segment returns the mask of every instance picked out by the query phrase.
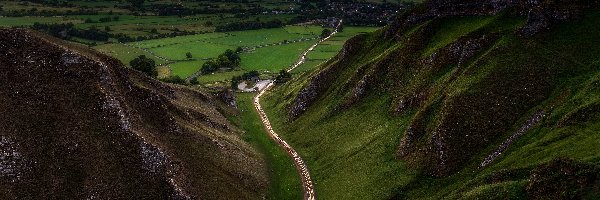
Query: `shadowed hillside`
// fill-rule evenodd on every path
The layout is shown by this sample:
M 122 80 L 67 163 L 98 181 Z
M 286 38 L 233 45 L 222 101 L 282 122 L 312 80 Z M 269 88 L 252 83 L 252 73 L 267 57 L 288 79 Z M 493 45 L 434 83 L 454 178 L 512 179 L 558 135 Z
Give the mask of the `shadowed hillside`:
M 161 83 L 146 77 L 138 72 L 124 68 L 119 61 L 97 53 L 86 48 L 65 43 L 29 30 L 17 29 L 0 29 L 0 119 L 0 199 L 216 199 L 261 199 L 266 195 L 267 181 L 263 158 L 240 138 L 241 131 L 232 125 L 220 112 L 230 109 L 207 93 Z
M 427 2 L 399 16 L 395 22 L 372 34 L 361 35 L 349 40 L 335 58 L 320 66 L 319 70 L 305 74 L 282 86 L 268 96 L 266 109 L 272 119 L 275 129 L 304 156 L 314 177 L 317 194 L 323 199 L 528 199 L 561 199 L 598 198 L 600 185 L 598 177 L 600 156 L 596 149 L 600 144 L 598 109 L 600 61 L 600 24 L 600 10 L 596 1 L 500 1 L 438 0 Z

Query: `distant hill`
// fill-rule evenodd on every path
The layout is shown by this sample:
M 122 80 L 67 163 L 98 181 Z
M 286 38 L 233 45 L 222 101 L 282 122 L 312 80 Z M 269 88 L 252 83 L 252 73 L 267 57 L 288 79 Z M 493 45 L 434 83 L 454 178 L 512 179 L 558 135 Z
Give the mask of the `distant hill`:
M 600 153 L 596 150 L 600 143 L 600 91 L 597 86 L 600 81 L 600 11 L 597 1 L 515 1 L 431 0 L 398 17 L 395 22 L 376 32 L 358 36 L 348 41 L 340 53 L 317 70 L 291 81 L 268 96 L 266 109 L 277 129 L 306 159 L 315 181 L 317 196 L 328 199 L 559 199 L 598 198 L 600 193 Z
M 146 77 L 139 72 L 127 69 L 118 61 L 87 48 L 73 45 L 29 30 L 19 29 L 0 29 L 0 114 L 0 199 L 260 199 L 265 197 L 267 188 L 267 172 L 262 156 L 240 139 L 241 131 L 231 124 L 221 113 L 231 109 L 220 102 L 209 93 L 161 83 Z

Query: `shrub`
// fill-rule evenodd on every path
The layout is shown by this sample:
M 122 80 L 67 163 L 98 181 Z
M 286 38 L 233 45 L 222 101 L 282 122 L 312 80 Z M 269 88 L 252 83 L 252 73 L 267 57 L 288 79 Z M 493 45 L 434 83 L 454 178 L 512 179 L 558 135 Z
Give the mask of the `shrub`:
M 148 59 L 145 55 L 141 55 L 136 58 L 130 62 L 130 66 L 134 69 L 142 72 L 151 77 L 156 77 L 158 74 L 156 70 L 156 66 L 155 61 L 149 58 Z

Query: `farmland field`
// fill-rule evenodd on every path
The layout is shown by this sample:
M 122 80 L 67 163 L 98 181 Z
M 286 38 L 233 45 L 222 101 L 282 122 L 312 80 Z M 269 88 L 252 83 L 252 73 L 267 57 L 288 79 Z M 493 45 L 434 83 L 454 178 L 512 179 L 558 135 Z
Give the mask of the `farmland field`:
M 234 50 L 237 47 L 231 46 L 218 44 L 205 42 L 191 42 L 187 43 L 175 45 L 171 45 L 163 47 L 148 49 L 156 54 L 171 60 L 177 60 L 177 61 L 186 59 L 186 53 L 189 52 L 192 54 L 192 58 L 213 58 L 224 52 L 225 50 L 230 49 Z
M 199 60 L 195 61 L 186 61 L 178 62 L 171 64 L 167 65 L 171 67 L 171 75 L 178 76 L 184 78 L 188 77 L 199 70 L 204 62 L 206 62 L 202 60 Z
M 149 58 L 153 59 L 158 66 L 167 62 L 156 57 L 151 54 L 140 49 L 131 47 L 122 44 L 116 43 L 112 44 L 107 44 L 95 46 L 94 49 L 106 54 L 110 55 L 124 63 L 125 65 L 129 65 L 129 62 L 140 55 L 144 55 Z
M 133 42 L 124 45 L 119 43 L 98 45 L 95 49 L 113 56 L 127 64 L 139 55 L 144 55 L 155 60 L 157 64 L 166 64 L 166 61 L 154 56 L 155 55 L 169 60 L 168 66 L 171 70 L 162 70 L 163 76 L 175 75 L 186 78 L 198 71 L 206 59 L 215 58 L 229 48 L 233 50 L 239 47 L 245 47 L 249 49 L 241 53 L 241 70 L 226 72 L 217 72 L 199 77 L 198 79 L 201 83 L 205 83 L 230 80 L 232 76 L 241 74 L 248 71 L 256 70 L 262 73 L 275 73 L 288 67 L 296 61 L 301 53 L 317 41 L 318 36 L 324 28 L 318 26 L 287 26 L 283 28 L 266 29 L 217 33 L 209 33 Z M 337 54 L 346 40 L 358 34 L 373 31 L 377 29 L 372 27 L 345 27 L 344 31 L 324 42 L 313 51 L 309 53 L 307 61 L 294 72 L 310 71 L 319 64 Z M 190 61 L 186 56 L 187 51 L 193 55 Z
M 245 53 L 241 55 L 242 59 L 242 68 L 246 70 L 251 70 L 268 71 L 275 72 L 282 69 L 285 69 L 298 60 L 300 54 L 307 49 L 317 41 L 316 39 L 312 40 L 268 47 L 260 48 L 253 52 Z
M 234 71 L 218 72 L 211 74 L 201 75 L 197 77 L 197 80 L 202 84 L 218 82 L 229 80 L 234 76 L 238 76 L 242 75 L 242 74 L 247 71 L 241 70 L 232 70 Z
M 205 59 L 215 58 L 229 48 L 233 50 L 239 47 L 246 47 L 251 49 L 241 54 L 242 59 L 241 68 L 245 71 L 255 70 L 262 71 L 276 71 L 286 68 L 298 58 L 299 54 L 317 41 L 318 35 L 324 29 L 319 26 L 288 26 L 281 28 L 240 31 L 221 33 L 212 33 L 200 34 L 128 43 L 129 45 L 145 49 L 149 52 L 174 62 L 168 65 L 171 67 L 171 75 L 177 75 L 183 78 L 189 77 L 200 69 Z M 129 59 L 134 59 L 130 55 L 120 51 L 132 52 L 134 50 L 148 54 L 148 53 L 138 49 L 128 47 L 131 49 L 112 50 L 115 52 L 106 51 L 113 54 L 117 57 L 125 62 Z M 218 79 L 223 80 L 228 80 L 232 76 L 217 75 L 224 72 L 217 72 L 216 75 L 209 75 L 198 80 L 207 79 L 213 81 Z M 192 59 L 200 59 L 196 61 L 188 61 L 186 55 L 187 51 L 192 54 Z M 228 73 L 238 75 L 244 72 L 237 73 Z M 105 45 L 101 45 L 100 49 L 104 49 Z M 119 46 L 127 47 L 124 44 Z M 112 47 L 113 45 L 105 47 Z

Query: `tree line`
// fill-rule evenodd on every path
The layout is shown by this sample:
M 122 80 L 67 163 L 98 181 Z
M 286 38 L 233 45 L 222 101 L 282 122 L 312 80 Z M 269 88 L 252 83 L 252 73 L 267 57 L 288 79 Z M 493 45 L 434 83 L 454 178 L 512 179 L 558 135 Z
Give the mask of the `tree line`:
M 258 21 L 236 22 L 230 23 L 216 26 L 215 29 L 216 32 L 223 32 L 236 31 L 249 30 L 253 30 L 267 28 L 279 28 L 284 26 L 285 24 L 280 20 L 276 19 L 271 21 L 263 22 Z
M 75 28 L 74 24 L 70 23 L 62 24 L 42 24 L 37 22 L 32 25 L 33 29 L 40 31 L 45 32 L 55 37 L 63 39 L 69 39 L 72 37 L 77 37 L 90 40 L 101 41 L 107 41 L 110 36 L 107 32 L 100 30 L 95 27 L 91 27 L 87 30 L 83 29 L 82 30 Z

